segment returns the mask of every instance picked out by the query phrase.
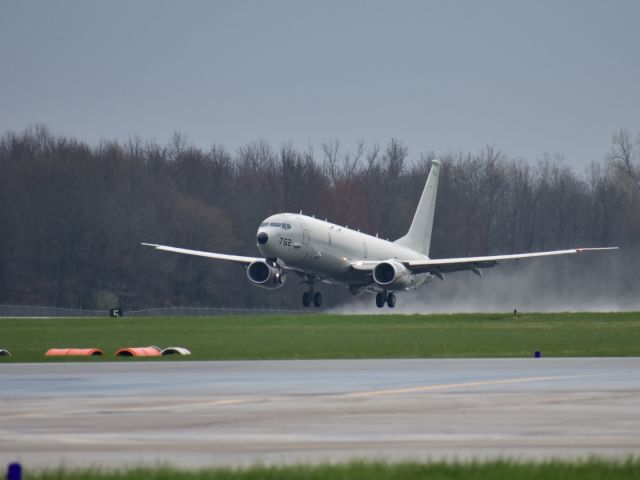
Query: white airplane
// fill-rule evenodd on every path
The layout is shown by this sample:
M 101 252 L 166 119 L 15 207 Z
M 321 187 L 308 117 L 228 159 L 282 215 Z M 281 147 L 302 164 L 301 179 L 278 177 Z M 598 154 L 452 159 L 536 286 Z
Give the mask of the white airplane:
M 503 261 L 581 253 L 591 251 L 614 250 L 619 247 L 585 248 L 529 253 L 442 259 L 430 259 L 429 253 L 440 167 L 440 161 L 434 160 L 411 225 L 406 235 L 392 242 L 301 214 L 283 213 L 270 216 L 261 223 L 257 232 L 257 247 L 262 257 L 252 257 L 200 251 L 154 244 L 142 243 L 158 250 L 235 262 L 244 265 L 250 284 L 269 289 L 278 289 L 284 285 L 287 272 L 296 273 L 309 288 L 302 294 L 302 305 L 308 307 L 312 303 L 319 308 L 322 303 L 322 294 L 314 289 L 318 282 L 347 286 L 352 294 L 357 295 L 364 291 L 376 292 L 376 306 L 382 308 L 385 304 L 392 309 L 396 303 L 395 292 L 413 289 L 436 277 L 443 281 L 445 273 L 469 270 L 482 277 L 482 268 L 492 267 Z

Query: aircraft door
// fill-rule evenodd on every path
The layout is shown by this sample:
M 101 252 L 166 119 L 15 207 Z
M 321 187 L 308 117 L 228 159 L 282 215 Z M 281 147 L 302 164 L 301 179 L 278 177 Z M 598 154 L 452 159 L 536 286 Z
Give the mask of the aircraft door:
M 298 220 L 301 226 L 302 230 L 302 244 L 305 245 L 309 245 L 310 241 L 310 231 L 308 225 L 304 220 L 299 218 Z
M 297 218 L 301 231 L 301 237 L 297 237 L 301 239 L 301 244 L 297 244 L 299 245 L 298 255 L 299 254 L 301 259 L 308 259 L 311 257 L 310 246 L 310 230 L 308 225 L 306 221 L 301 218 Z

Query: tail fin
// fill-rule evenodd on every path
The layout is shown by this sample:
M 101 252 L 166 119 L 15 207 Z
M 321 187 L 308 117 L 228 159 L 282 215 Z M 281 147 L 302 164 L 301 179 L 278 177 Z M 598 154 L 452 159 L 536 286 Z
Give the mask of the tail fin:
M 406 235 L 394 242 L 424 254 L 428 255 L 429 253 L 434 216 L 438 183 L 440 167 L 440 162 L 433 159 L 431 168 L 411 225 Z

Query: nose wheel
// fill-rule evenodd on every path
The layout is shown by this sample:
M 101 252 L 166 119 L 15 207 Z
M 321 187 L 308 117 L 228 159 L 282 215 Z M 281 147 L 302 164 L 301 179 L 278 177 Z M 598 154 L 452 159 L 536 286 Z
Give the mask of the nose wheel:
M 322 294 L 319 292 L 308 291 L 303 293 L 302 298 L 302 304 L 304 308 L 309 307 L 313 303 L 314 306 L 318 308 L 322 305 L 323 299 Z
M 392 291 L 387 294 L 381 292 L 376 295 L 376 306 L 379 308 L 383 308 L 386 302 L 389 308 L 394 308 L 396 304 L 396 295 Z

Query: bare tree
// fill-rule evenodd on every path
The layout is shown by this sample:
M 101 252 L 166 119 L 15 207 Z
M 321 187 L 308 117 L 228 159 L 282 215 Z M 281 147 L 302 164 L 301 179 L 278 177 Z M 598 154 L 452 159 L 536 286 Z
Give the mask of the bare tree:
M 611 149 L 608 158 L 617 168 L 633 180 L 636 185 L 640 187 L 640 164 L 639 153 L 634 147 L 630 132 L 626 129 L 622 129 L 613 135 Z M 640 133 L 635 143 L 640 145 Z

